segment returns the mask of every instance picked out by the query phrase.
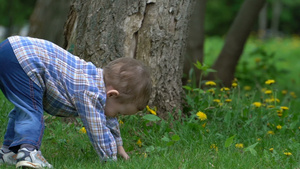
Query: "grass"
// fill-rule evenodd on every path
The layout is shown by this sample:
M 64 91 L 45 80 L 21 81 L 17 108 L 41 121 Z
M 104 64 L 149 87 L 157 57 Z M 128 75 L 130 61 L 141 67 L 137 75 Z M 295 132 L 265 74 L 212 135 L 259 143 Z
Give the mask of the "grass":
M 56 168 L 66 168 L 70 169 L 85 168 L 142 168 L 192 168 L 239 168 L 243 169 L 252 168 L 300 168 L 300 123 L 298 91 L 294 88 L 298 81 L 289 79 L 298 77 L 297 60 L 297 52 L 293 52 L 290 44 L 297 43 L 292 39 L 270 41 L 264 47 L 267 52 L 283 47 L 277 51 L 276 60 L 283 56 L 286 62 L 276 63 L 276 68 L 279 70 L 288 68 L 295 71 L 283 74 L 278 73 L 275 79 L 276 83 L 271 85 L 264 84 L 268 76 L 272 76 L 272 72 L 263 76 L 259 74 L 253 74 L 264 81 L 249 81 L 249 77 L 245 75 L 243 81 L 237 81 L 238 87 L 227 90 L 212 86 L 201 89 L 191 86 L 186 86 L 186 105 L 181 119 L 174 120 L 170 113 L 168 120 L 163 120 L 153 115 L 148 111 L 132 116 L 120 118 L 122 136 L 125 148 L 131 157 L 130 161 L 123 161 L 120 157 L 118 162 L 110 162 L 101 164 L 97 155 L 93 149 L 86 134 L 80 132 L 82 124 L 65 123 L 59 118 L 45 115 L 46 129 L 41 150 L 48 161 Z M 0 141 L 2 141 L 7 121 L 7 115 L 13 106 L 0 94 Z M 255 71 L 256 66 L 254 57 L 262 57 L 261 55 L 249 56 L 259 41 L 253 40 L 249 41 L 244 53 L 243 59 L 249 63 L 248 72 Z M 211 38 L 208 42 L 206 50 L 208 54 L 213 55 L 210 45 L 215 44 L 222 44 L 221 40 Z M 202 120 L 196 115 L 200 110 L 207 116 L 201 116 Z M 265 90 L 271 90 L 273 94 L 265 94 Z M 251 90 L 243 89 L 247 85 L 251 86 Z M 13 166 L 4 166 L 0 168 L 16 168 Z M 287 94 L 282 94 L 282 90 L 286 90 Z M 253 103 L 258 101 L 261 105 Z M 289 93 L 295 91 L 295 95 Z M 270 100 L 272 97 L 275 101 Z M 217 47 L 222 45 L 214 45 Z

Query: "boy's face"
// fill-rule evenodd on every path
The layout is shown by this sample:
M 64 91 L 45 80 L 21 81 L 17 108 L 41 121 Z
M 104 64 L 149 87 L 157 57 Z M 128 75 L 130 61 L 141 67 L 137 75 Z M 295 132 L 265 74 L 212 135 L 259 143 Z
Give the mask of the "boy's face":
M 115 117 L 119 115 L 132 115 L 138 112 L 138 111 L 135 104 L 131 103 L 119 103 L 117 95 L 112 94 L 114 95 L 107 94 L 107 96 L 105 108 L 105 115 L 109 117 Z

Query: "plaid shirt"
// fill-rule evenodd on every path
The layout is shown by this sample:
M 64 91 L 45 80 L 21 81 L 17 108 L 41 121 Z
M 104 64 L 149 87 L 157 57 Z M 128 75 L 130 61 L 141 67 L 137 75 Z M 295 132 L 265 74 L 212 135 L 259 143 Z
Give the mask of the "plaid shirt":
M 46 112 L 52 115 L 61 116 L 79 116 L 87 130 L 87 133 L 96 151 L 100 156 L 102 161 L 111 158 L 116 161 L 117 149 L 117 145 L 122 145 L 122 140 L 120 134 L 119 126 L 117 118 L 109 118 L 105 116 L 104 109 L 106 98 L 105 85 L 103 79 L 103 70 L 90 63 L 83 60 L 54 44 L 48 41 L 34 38 L 26 37 L 15 36 L 7 38 L 9 41 L 21 66 L 27 74 L 37 85 L 41 87 L 44 92 L 43 105 Z

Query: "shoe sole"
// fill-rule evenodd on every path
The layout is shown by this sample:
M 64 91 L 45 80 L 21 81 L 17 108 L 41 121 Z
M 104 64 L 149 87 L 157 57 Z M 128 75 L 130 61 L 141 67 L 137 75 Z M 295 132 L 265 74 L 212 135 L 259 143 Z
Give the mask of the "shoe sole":
M 36 163 L 34 163 L 26 161 L 21 161 L 16 164 L 16 168 L 21 168 L 19 167 L 26 168 L 30 168 L 39 169 L 43 169 L 43 168 L 40 164 Z

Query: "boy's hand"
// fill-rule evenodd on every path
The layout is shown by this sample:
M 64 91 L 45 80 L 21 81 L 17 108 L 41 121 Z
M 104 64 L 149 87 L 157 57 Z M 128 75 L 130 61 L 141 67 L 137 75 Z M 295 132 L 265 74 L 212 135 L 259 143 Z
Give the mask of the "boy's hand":
M 123 147 L 124 146 L 118 146 L 117 149 L 118 153 L 123 159 L 128 160 L 130 157 L 129 156 L 125 151 Z

